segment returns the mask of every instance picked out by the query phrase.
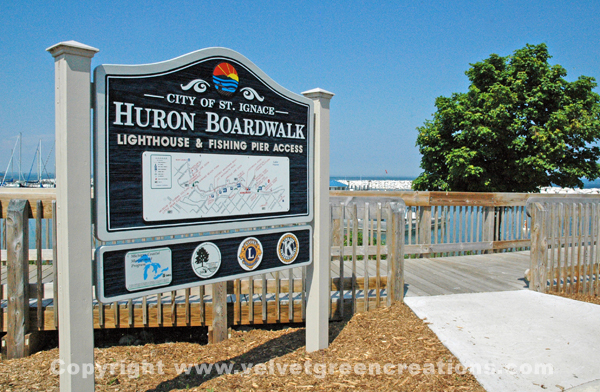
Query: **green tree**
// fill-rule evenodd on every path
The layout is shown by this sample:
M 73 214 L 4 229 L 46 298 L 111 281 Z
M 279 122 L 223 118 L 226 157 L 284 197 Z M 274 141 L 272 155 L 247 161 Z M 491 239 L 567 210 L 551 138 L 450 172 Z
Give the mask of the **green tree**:
M 593 77 L 580 76 L 575 82 L 565 81 L 566 71 L 561 65 L 551 65 L 547 62 L 551 57 L 545 44 L 524 46 L 505 58 L 492 53 L 489 58 L 474 64 L 465 72 L 471 82 L 468 93 L 455 93 L 448 97 L 436 98 L 436 113 L 418 129 L 417 145 L 422 156 L 421 167 L 424 171 L 413 183 L 413 189 L 420 190 L 512 192 L 538 192 L 540 187 L 555 184 L 564 187 L 583 187 L 582 177 L 593 180 L 600 176 L 597 160 L 600 156 L 600 148 L 595 145 L 600 136 L 600 96 L 591 90 L 597 86 Z

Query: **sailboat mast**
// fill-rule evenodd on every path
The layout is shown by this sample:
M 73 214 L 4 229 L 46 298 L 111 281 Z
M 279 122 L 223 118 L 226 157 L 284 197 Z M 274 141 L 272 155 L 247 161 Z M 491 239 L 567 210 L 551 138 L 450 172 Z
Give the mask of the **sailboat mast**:
M 10 169 L 11 169 L 11 173 L 13 181 L 14 181 L 14 155 L 16 151 L 17 144 L 20 140 L 18 139 L 12 149 L 10 159 L 5 172 L 4 174 L 4 178 L 2 180 L 2 184 L 5 184 L 6 178 Z
M 19 139 L 20 142 L 19 147 L 19 181 L 22 181 L 22 132 L 20 132 Z
M 41 147 L 42 149 L 41 138 L 39 141 L 39 146 L 38 163 L 38 183 L 41 184 Z

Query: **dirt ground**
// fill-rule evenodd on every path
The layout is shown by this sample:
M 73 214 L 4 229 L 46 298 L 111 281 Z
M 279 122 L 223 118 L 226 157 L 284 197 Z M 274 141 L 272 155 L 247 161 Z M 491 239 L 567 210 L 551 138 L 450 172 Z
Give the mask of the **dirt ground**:
M 197 339 L 201 343 L 180 341 L 168 343 L 141 343 L 152 338 L 152 330 L 126 336 L 120 340 L 122 345 L 103 344 L 110 347 L 95 348 L 95 374 L 97 391 L 268 391 L 301 390 L 412 391 L 485 391 L 476 380 L 439 341 L 434 333 L 428 328 L 426 320 L 420 320 L 404 303 L 355 315 L 347 321 L 330 323 L 330 348 L 316 352 L 305 353 L 305 328 L 232 330 L 230 339 L 214 345 L 204 344 L 205 337 Z M 22 359 L 0 361 L 0 391 L 59 391 L 59 376 L 53 372 L 53 361 L 58 360 L 58 348 L 53 348 Z M 598 296 L 571 295 L 570 298 L 600 304 Z

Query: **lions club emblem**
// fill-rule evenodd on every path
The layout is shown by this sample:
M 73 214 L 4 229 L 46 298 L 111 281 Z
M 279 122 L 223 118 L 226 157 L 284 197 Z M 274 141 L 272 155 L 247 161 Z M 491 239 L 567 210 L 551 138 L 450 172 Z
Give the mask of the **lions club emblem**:
M 263 248 L 261 242 L 257 239 L 253 237 L 249 237 L 244 240 L 239 246 L 237 254 L 238 262 L 243 269 L 247 271 L 252 271 L 256 269 L 260 264 L 262 260 L 263 256 Z

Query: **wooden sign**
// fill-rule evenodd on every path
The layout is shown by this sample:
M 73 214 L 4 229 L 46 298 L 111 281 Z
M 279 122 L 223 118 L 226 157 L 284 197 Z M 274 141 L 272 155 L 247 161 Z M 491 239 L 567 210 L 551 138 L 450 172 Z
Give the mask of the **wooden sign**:
M 263 273 L 278 271 L 311 264 L 312 250 L 312 231 L 310 226 L 295 226 L 259 231 L 251 231 L 145 243 L 146 247 L 141 248 L 139 243 L 103 246 L 96 250 L 97 275 L 96 296 L 98 300 L 105 303 L 213 283 L 226 281 Z
M 290 92 L 277 84 L 246 58 L 229 49 L 213 48 L 198 51 L 169 61 L 146 65 L 103 65 L 95 68 L 95 159 L 94 180 L 96 237 L 105 241 L 287 224 L 306 223 L 312 221 L 313 145 L 313 100 Z

